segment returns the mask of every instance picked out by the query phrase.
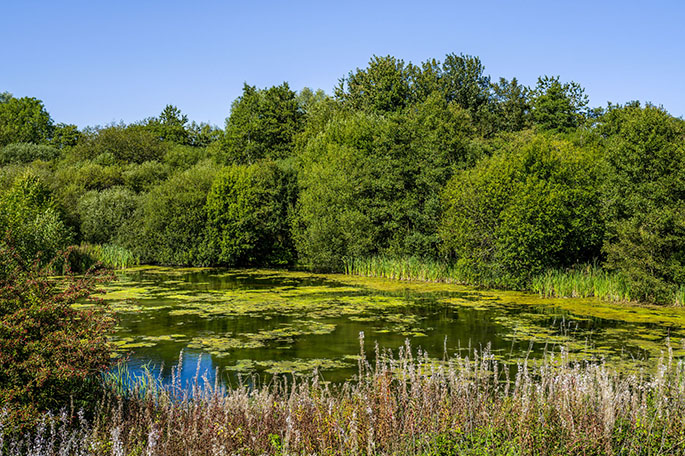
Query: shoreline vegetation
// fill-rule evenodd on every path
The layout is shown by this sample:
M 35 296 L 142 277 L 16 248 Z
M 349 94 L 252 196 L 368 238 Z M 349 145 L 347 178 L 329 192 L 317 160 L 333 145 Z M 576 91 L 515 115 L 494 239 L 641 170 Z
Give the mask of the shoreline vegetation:
M 198 374 L 190 386 L 182 385 L 178 376 L 167 387 L 149 373 L 131 380 L 123 370 L 105 376 L 105 391 L 90 413 L 66 408 L 59 413 L 45 415 L 37 427 L 24 435 L 8 433 L 5 413 L 0 411 L 0 446 L 6 456 L 29 454 L 120 455 L 323 455 L 493 455 L 612 454 L 616 455 L 677 454 L 685 447 L 685 365 L 666 352 L 655 371 L 623 375 L 598 362 L 574 362 L 563 349 L 551 351 L 537 363 L 522 359 L 514 370 L 494 358 L 487 348 L 437 360 L 409 346 L 408 342 L 395 353 L 377 348 L 373 363 L 360 356 L 358 376 L 340 385 L 327 384 L 317 372 L 306 378 L 280 376 L 265 385 L 250 377 L 240 384 L 227 387 L 209 383 Z M 181 372 L 182 356 L 174 372 Z
M 494 278 L 485 281 L 469 269 L 439 261 L 425 260 L 413 257 L 395 258 L 378 256 L 377 257 L 344 259 L 344 274 L 383 278 L 405 281 L 440 282 L 500 289 L 510 289 L 505 280 Z M 631 298 L 631 292 L 629 284 L 625 277 L 617 272 L 609 272 L 596 265 L 589 264 L 565 270 L 550 270 L 531 278 L 529 283 L 523 287 L 521 291 L 529 291 L 547 298 L 587 298 L 592 297 L 611 302 L 640 302 Z M 685 286 L 681 286 L 673 293 L 670 305 L 682 307 L 685 300 Z

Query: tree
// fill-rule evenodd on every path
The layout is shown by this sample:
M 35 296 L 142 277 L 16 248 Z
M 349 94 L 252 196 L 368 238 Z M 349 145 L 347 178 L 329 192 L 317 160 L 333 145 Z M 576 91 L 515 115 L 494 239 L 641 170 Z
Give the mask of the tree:
M 496 131 L 514 132 L 522 130 L 530 125 L 530 90 L 525 86 L 520 85 L 515 77 L 510 82 L 504 78 L 500 78 L 499 82 L 492 85 L 494 103 L 493 108 L 493 120 Z
M 216 170 L 211 163 L 204 162 L 184 171 L 174 174 L 167 180 L 154 187 L 143 197 L 130 225 L 120 232 L 120 237 L 125 246 L 139 256 L 142 262 L 156 263 L 167 265 L 211 265 L 215 260 L 209 246 L 210 240 L 207 235 L 207 215 L 206 206 L 207 196 L 215 176 Z
M 635 299 L 671 303 L 676 287 L 685 282 L 685 154 L 685 121 L 672 117 L 662 109 L 649 105 L 643 108 L 636 102 L 623 107 L 614 106 L 599 120 L 598 129 L 605 139 L 607 168 L 603 182 L 603 210 L 609 230 L 605 245 L 608 266 L 626 272 Z
M 357 68 L 355 72 L 350 72 L 347 77 L 342 78 L 334 91 L 335 97 L 345 105 L 354 110 L 362 110 L 378 113 L 398 111 L 411 104 L 414 100 L 412 85 L 412 76 L 415 70 L 411 64 L 406 65 L 403 61 L 390 56 L 379 57 L 374 55 L 369 62 L 368 67 L 364 69 Z
M 217 245 L 218 261 L 229 266 L 268 265 L 287 265 L 294 261 L 294 248 L 290 233 L 290 220 L 296 197 L 296 185 L 294 173 L 284 170 L 273 162 L 260 162 L 252 165 L 231 165 L 218 173 L 207 199 L 208 223 L 210 230 L 209 238 Z
M 27 173 L 16 179 L 12 186 L 0 196 L 0 236 L 9 237 L 17 253 L 23 258 L 30 260 L 37 258 L 46 263 L 55 257 L 58 252 L 65 249 L 69 244 L 72 237 L 71 233 L 62 220 L 49 190 L 35 174 Z
M 45 109 L 42 102 L 38 99 L 29 97 L 17 98 L 5 95 L 4 97 L 5 101 L 0 104 L 0 147 L 4 146 L 11 143 L 26 143 L 43 144 L 48 142 L 52 136 L 53 130 L 53 123 L 48 112 Z
M 94 159 L 100 156 L 108 154 L 118 163 L 127 163 L 131 162 L 140 163 L 153 160 L 161 161 L 170 146 L 153 133 L 146 126 L 133 124 L 127 125 L 119 124 L 85 131 L 80 141 L 73 151 L 76 156 L 82 159 Z
M 244 85 L 242 96 L 235 100 L 232 106 L 230 116 L 227 120 L 223 140 L 222 151 L 225 163 L 251 164 L 265 158 L 274 159 L 281 159 L 292 155 L 295 136 L 303 129 L 303 114 L 300 108 L 295 92 L 290 89 L 288 83 L 266 89 L 260 90 L 253 86 Z
M 471 115 L 477 119 L 490 100 L 490 77 L 484 73 L 484 67 L 478 57 L 461 54 L 457 55 L 452 53 L 447 55 L 441 69 L 440 76 L 440 88 L 448 102 L 454 102 L 459 106 L 470 111 Z
M 188 122 L 188 118 L 178 107 L 171 105 L 166 105 L 158 118 L 152 118 L 147 122 L 147 126 L 153 134 L 162 140 L 172 142 L 178 144 L 188 144 L 190 141 L 190 133 L 187 126 Z
M 538 78 L 537 84 L 532 93 L 531 106 L 531 113 L 534 123 L 545 130 L 555 130 L 561 132 L 569 131 L 581 125 L 585 118 L 585 111 L 589 100 L 582 87 L 577 82 L 561 83 L 559 76 L 554 77 L 544 76 Z
M 72 147 L 76 145 L 81 137 L 81 133 L 76 125 L 60 123 L 55 125 L 50 143 L 52 145 L 60 149 L 67 147 Z
M 377 254 L 432 256 L 437 254 L 439 241 L 436 235 L 436 221 L 441 210 L 438 195 L 456 168 L 472 160 L 469 137 L 473 132 L 468 112 L 453 103 L 448 103 L 437 93 L 415 106 L 407 112 L 381 115 L 367 112 L 339 112 L 319 134 L 311 138 L 299 156 L 299 178 L 300 194 L 294 232 L 299 259 L 303 263 L 322 270 L 340 270 L 344 257 L 362 257 Z

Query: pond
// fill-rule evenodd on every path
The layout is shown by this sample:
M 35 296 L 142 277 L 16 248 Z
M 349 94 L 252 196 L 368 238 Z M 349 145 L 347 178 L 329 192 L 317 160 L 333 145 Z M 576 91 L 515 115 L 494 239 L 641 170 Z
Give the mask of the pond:
M 423 350 L 436 359 L 460 353 L 464 355 L 488 347 L 495 356 L 505 362 L 515 363 L 522 358 L 539 359 L 545 351 L 558 351 L 563 347 L 573 358 L 605 360 L 623 370 L 650 368 L 669 346 L 677 357 L 684 356 L 685 311 L 674 308 L 641 307 L 606 303 L 591 299 L 546 299 L 525 293 L 476 290 L 456 285 L 397 281 L 339 275 L 328 275 L 268 270 L 231 270 L 140 267 L 119 272 L 117 281 L 107 286 L 103 298 L 110 303 L 117 316 L 115 343 L 130 372 L 136 376 L 147 369 L 167 381 L 182 352 L 183 360 L 180 377 L 185 381 L 197 375 L 214 382 L 217 372 L 222 382 L 234 382 L 249 378 L 267 381 L 273 374 L 310 375 L 315 369 L 324 380 L 338 382 L 356 374 L 360 349 L 360 332 L 364 333 L 364 349 L 367 357 L 373 360 L 376 344 L 383 349 L 396 350 L 409 341 L 413 350 Z

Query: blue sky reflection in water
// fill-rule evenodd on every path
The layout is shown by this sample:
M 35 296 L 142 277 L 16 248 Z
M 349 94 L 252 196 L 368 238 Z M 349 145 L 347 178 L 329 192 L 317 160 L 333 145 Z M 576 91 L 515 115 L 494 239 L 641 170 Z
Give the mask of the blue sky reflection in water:
M 110 285 L 105 297 L 117 314 L 118 323 L 115 340 L 120 354 L 128 359 L 128 368 L 132 375 L 141 375 L 146 366 L 157 376 L 162 365 L 164 382 L 168 382 L 172 366 L 177 365 L 180 352 L 184 353 L 180 382 L 185 384 L 197 376 L 213 383 L 216 371 L 221 381 L 257 374 L 262 382 L 274 375 L 308 375 L 317 368 L 324 380 L 341 381 L 356 374 L 360 348 L 359 333 L 364 330 L 366 357 L 373 360 L 376 345 L 395 351 L 409 340 L 414 350 L 421 349 L 436 359 L 442 359 L 446 346 L 448 356 L 490 346 L 494 355 L 501 360 L 514 362 L 525 355 L 538 360 L 543 352 L 565 347 L 575 359 L 606 359 L 623 369 L 649 368 L 670 342 L 676 356 L 681 356 L 685 312 L 678 309 L 656 310 L 646 307 L 627 308 L 593 300 L 571 299 L 553 300 L 522 293 L 479 291 L 456 285 L 399 282 L 382 279 L 259 270 L 238 271 L 181 269 L 145 267 L 120 273 L 120 280 Z

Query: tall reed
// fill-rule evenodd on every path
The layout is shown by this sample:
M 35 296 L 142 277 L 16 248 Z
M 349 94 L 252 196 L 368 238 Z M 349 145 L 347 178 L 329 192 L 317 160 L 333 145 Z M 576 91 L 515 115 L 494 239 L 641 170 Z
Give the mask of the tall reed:
M 189 391 L 176 381 L 166 387 L 150 376 L 131 385 L 127 395 L 113 389 L 101 399 L 91 420 L 71 413 L 49 415 L 33 433 L 21 436 L 4 435 L 0 416 L 0 447 L 2 456 L 71 454 L 78 455 L 356 455 L 360 454 L 435 455 L 489 454 L 544 455 L 559 454 L 684 454 L 685 436 L 685 365 L 667 352 L 654 372 L 623 375 L 600 363 L 571 361 L 566 352 L 549 353 L 540 362 L 521 361 L 512 371 L 487 349 L 436 361 L 406 345 L 395 354 L 378 350 L 373 364 L 360 357 L 358 377 L 341 385 L 326 384 L 316 373 L 307 379 L 280 377 L 263 386 L 250 380 L 228 388 L 198 378 Z
M 99 264 L 105 267 L 113 269 L 122 269 L 138 265 L 139 263 L 139 258 L 127 249 L 119 246 L 107 244 L 100 245 L 98 244 L 87 244 L 85 243 L 73 248 L 70 259 L 72 263 L 72 267 L 77 270 L 86 270 L 94 264 Z
M 566 270 L 553 269 L 534 277 L 531 282 L 531 290 L 545 297 L 597 297 L 604 300 L 613 301 L 631 301 L 630 287 L 624 276 L 616 272 L 609 272 L 594 265 L 587 265 Z

